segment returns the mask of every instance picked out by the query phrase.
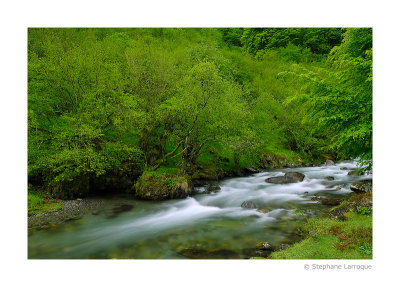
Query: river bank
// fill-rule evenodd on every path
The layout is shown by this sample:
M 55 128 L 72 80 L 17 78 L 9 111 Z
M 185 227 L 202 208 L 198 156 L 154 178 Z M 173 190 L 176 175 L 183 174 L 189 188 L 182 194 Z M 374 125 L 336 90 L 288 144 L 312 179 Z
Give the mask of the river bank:
M 267 259 L 372 259 L 373 250 L 372 243 L 372 192 L 356 194 L 347 199 L 342 201 L 339 205 L 331 209 L 326 217 L 308 219 L 299 229 L 302 235 L 302 240 L 295 243 L 284 250 L 278 250 L 269 255 Z
M 104 200 L 100 199 L 86 198 L 85 199 L 67 200 L 60 200 L 60 204 L 62 204 L 62 209 L 57 211 L 51 212 L 39 212 L 28 217 L 28 228 L 44 228 L 47 226 L 53 226 L 67 221 L 79 219 L 79 218 L 88 213 L 95 212 L 105 204 Z

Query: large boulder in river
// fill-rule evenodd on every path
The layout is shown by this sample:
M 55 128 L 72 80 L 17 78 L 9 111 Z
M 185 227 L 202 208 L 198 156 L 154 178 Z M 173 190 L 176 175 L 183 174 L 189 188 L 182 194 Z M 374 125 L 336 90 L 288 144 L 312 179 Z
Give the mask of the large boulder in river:
M 303 180 L 305 176 L 304 174 L 297 172 L 288 172 L 283 176 L 271 177 L 266 179 L 265 181 L 269 183 L 280 184 L 294 183 L 303 181 Z
M 361 181 L 355 182 L 351 184 L 350 189 L 355 192 L 358 193 L 364 193 L 372 191 L 372 180 L 363 180 Z
M 287 172 L 286 174 L 285 172 L 285 177 L 292 178 L 296 180 L 302 182 L 305 176 L 305 175 L 301 173 L 297 172 Z
M 326 160 L 325 164 L 326 166 L 330 166 L 334 165 L 334 162 L 331 160 Z
M 193 193 L 194 189 L 193 185 L 190 180 L 183 176 L 170 176 L 166 175 L 156 174 L 147 173 L 142 175 L 134 186 L 135 190 L 135 195 L 138 199 L 151 200 L 159 200 L 174 199 L 185 198 Z

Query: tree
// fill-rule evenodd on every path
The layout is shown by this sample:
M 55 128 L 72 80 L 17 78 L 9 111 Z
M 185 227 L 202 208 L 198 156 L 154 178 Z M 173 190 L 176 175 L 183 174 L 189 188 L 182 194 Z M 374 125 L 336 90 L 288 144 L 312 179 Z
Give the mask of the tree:
M 50 186 L 61 182 L 69 182 L 82 177 L 87 183 L 91 177 L 102 175 L 111 170 L 120 169 L 125 164 L 131 169 L 141 170 L 141 150 L 121 140 L 121 135 L 127 126 L 123 124 L 129 110 L 124 92 L 125 81 L 123 81 L 124 68 L 123 53 L 128 43 L 127 35 L 115 32 L 99 42 L 90 30 L 63 29 L 39 30 L 34 29 L 29 31 L 29 39 L 36 44 L 29 47 L 28 84 L 28 126 L 29 140 L 28 147 L 29 175 L 39 176 Z
M 366 164 L 369 170 L 372 166 L 372 29 L 366 28 L 352 28 L 346 30 L 342 44 L 332 49 L 329 58 L 330 69 L 325 70 L 325 76 L 315 73 L 310 73 L 306 76 L 312 81 L 309 87 L 310 115 L 317 124 L 319 130 L 325 130 L 332 137 L 328 149 L 336 152 L 340 158 L 360 157 L 362 164 Z
M 196 167 L 198 158 L 203 147 L 208 143 L 215 141 L 223 141 L 227 139 L 232 132 L 230 128 L 235 125 L 239 119 L 243 119 L 244 110 L 242 105 L 239 100 L 240 91 L 236 85 L 222 78 L 216 66 L 213 62 L 204 61 L 195 65 L 189 70 L 187 75 L 183 80 L 177 95 L 166 102 L 162 107 L 164 114 L 168 114 L 174 119 L 175 123 L 174 131 L 171 135 L 181 147 L 181 151 L 177 154 L 181 155 L 181 173 L 192 173 Z

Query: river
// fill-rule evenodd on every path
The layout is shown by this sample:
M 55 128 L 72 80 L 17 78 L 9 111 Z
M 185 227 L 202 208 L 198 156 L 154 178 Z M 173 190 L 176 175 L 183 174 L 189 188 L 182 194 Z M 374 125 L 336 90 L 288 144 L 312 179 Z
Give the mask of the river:
M 197 188 L 198 193 L 190 198 L 159 202 L 139 201 L 127 196 L 116 196 L 104 199 L 107 203 L 101 209 L 83 216 L 77 220 L 60 224 L 51 228 L 30 230 L 28 238 L 28 258 L 82 259 L 87 258 L 177 259 L 194 258 L 238 259 L 259 256 L 255 247 L 257 243 L 266 241 L 275 246 L 292 243 L 299 239 L 296 231 L 299 224 L 306 217 L 319 216 L 326 213 L 330 206 L 323 205 L 314 197 L 325 198 L 343 198 L 351 193 L 349 187 L 352 182 L 372 177 L 371 175 L 361 176 L 347 176 L 348 171 L 356 168 L 356 162 L 347 161 L 331 166 L 288 168 L 261 172 L 250 176 L 226 179 L 218 182 L 222 190 L 211 194 L 202 194 L 203 188 Z M 298 183 L 284 184 L 265 183 L 265 178 L 281 175 L 289 171 L 296 171 L 305 174 L 304 180 Z M 251 201 L 264 210 L 245 209 L 240 206 L 245 201 Z M 333 176 L 335 180 L 325 180 L 326 176 Z M 344 166 L 349 170 L 341 170 Z

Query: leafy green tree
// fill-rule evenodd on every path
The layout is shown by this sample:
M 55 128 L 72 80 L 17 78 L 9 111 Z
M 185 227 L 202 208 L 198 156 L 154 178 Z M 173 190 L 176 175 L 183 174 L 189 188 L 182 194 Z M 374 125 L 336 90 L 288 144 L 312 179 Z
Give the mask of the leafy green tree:
M 197 164 L 197 160 L 204 146 L 213 141 L 219 141 L 226 140 L 231 131 L 231 127 L 236 123 L 237 119 L 241 118 L 243 113 L 242 105 L 239 100 L 240 92 L 237 86 L 221 77 L 217 68 L 213 62 L 201 62 L 192 67 L 188 72 L 187 76 L 183 80 L 178 95 L 170 99 L 163 107 L 165 112 L 170 114 L 175 120 L 175 126 L 173 136 L 181 147 L 181 171 L 184 173 L 192 173 Z
M 366 28 L 354 28 L 346 30 L 342 44 L 332 49 L 328 59 L 332 69 L 327 69 L 320 73 L 310 73 L 306 75 L 311 81 L 309 88 L 310 114 L 312 118 L 317 124 L 318 130 L 323 130 L 330 135 L 331 139 L 328 149 L 335 151 L 341 158 L 360 157 L 362 164 L 366 164 L 369 170 L 372 165 L 372 29 Z
M 254 55 L 266 49 L 285 48 L 290 43 L 303 49 L 308 48 L 312 53 L 319 54 L 328 54 L 333 47 L 340 44 L 342 36 L 342 30 L 339 28 L 245 28 L 243 32 L 241 40 L 244 48 L 250 53 L 254 54 Z
M 126 128 L 122 123 L 128 110 L 123 99 L 124 92 L 123 69 L 123 52 L 127 45 L 127 37 L 123 34 L 113 34 L 99 42 L 89 30 L 86 34 L 72 29 L 34 30 L 30 31 L 30 41 L 36 40 L 36 45 L 31 46 L 29 52 L 28 79 L 28 115 L 29 151 L 28 155 L 30 176 L 41 175 L 48 184 L 53 185 L 58 182 L 69 181 L 84 177 L 89 180 L 91 176 L 100 176 L 110 170 L 120 167 L 124 162 L 140 170 L 141 154 L 140 150 L 119 140 L 118 135 Z M 109 158 L 108 151 L 119 154 L 115 157 Z M 109 134 L 114 134 L 114 138 L 110 141 Z

